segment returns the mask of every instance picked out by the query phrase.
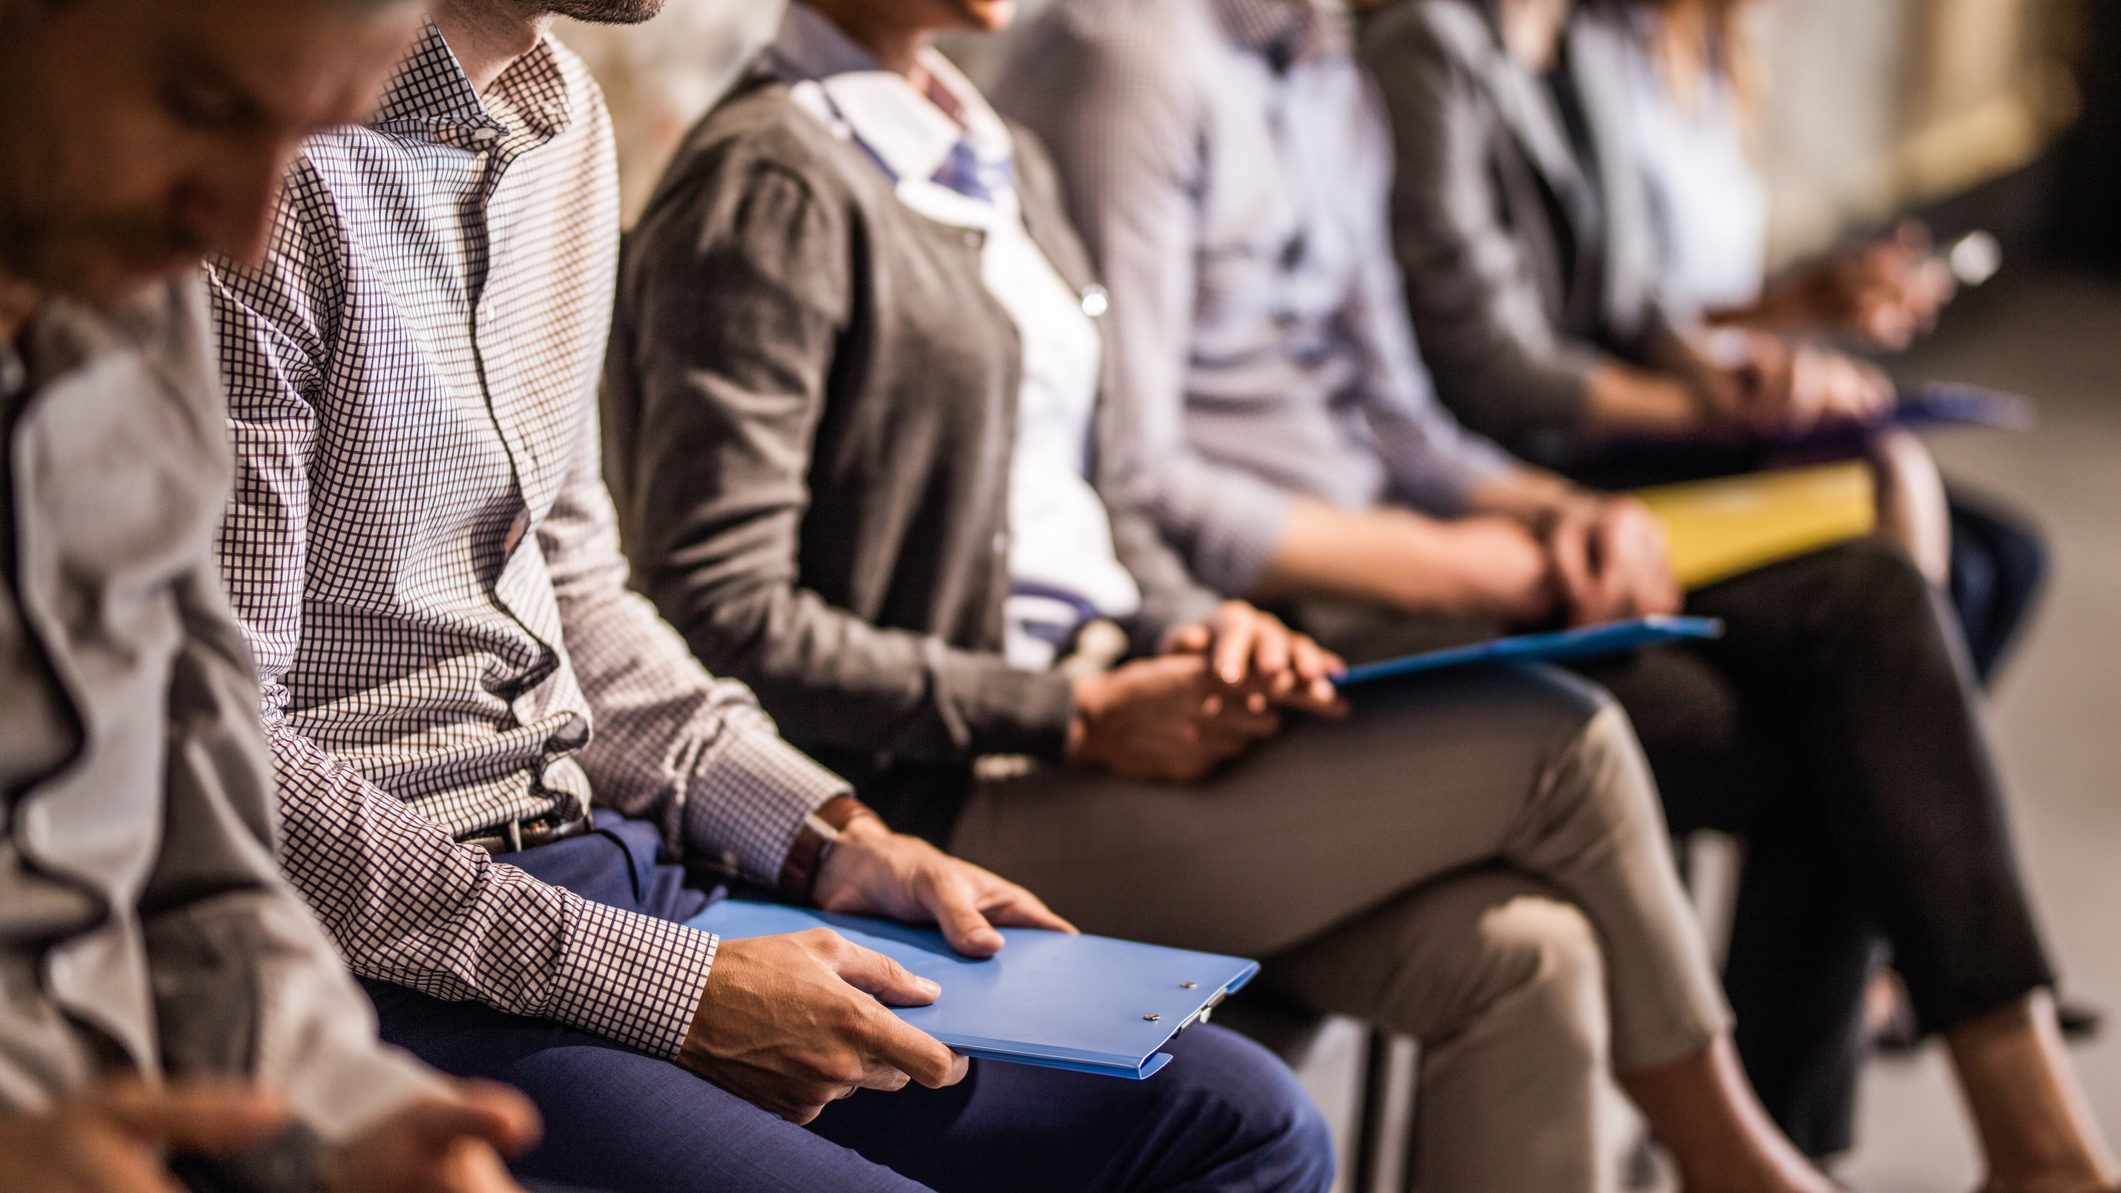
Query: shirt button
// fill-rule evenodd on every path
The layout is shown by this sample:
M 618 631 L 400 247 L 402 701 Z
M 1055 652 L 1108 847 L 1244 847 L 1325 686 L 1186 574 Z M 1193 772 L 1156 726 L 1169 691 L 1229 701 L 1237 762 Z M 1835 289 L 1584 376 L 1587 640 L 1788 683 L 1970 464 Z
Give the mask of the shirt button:
M 589 727 L 587 721 L 578 715 L 569 714 L 567 718 L 551 735 L 550 743 L 554 748 L 565 751 L 577 751 L 586 746 L 589 738 Z
M 483 150 L 492 148 L 500 139 L 500 134 L 498 130 L 488 127 L 480 127 L 473 130 L 469 139 L 473 145 Z
M 1085 315 L 1093 319 L 1102 317 L 1109 309 L 1109 295 L 1107 290 L 1100 285 L 1093 284 L 1086 287 L 1081 293 L 1081 307 Z

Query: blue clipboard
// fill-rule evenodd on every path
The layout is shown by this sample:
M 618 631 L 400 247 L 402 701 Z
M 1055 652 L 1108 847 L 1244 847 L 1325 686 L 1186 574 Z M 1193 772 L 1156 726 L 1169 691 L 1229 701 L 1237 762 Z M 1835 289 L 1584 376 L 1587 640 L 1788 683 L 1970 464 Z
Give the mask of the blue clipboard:
M 1724 628 L 1721 619 L 1658 615 L 1578 629 L 1506 637 L 1468 645 L 1426 652 L 1352 667 L 1334 682 L 1342 689 L 1410 675 L 1496 662 L 1563 662 L 1629 651 L 1676 641 L 1720 638 Z
M 1017 928 L 1001 929 L 1006 945 L 997 957 L 979 961 L 954 952 L 936 928 L 733 897 L 719 901 L 689 923 L 729 940 L 829 927 L 856 944 L 885 954 L 942 987 L 936 1002 L 926 1007 L 892 1008 L 901 1018 L 965 1056 L 1136 1080 L 1152 1076 L 1173 1058 L 1159 1049 L 1258 974 L 1257 961 L 1102 937 Z
M 2023 431 L 2031 429 L 2035 422 L 2033 402 L 2023 396 L 1976 386 L 1953 383 L 1929 383 L 1899 392 L 1897 402 L 1873 419 L 1832 421 L 1801 431 L 1687 433 L 1678 435 L 1634 434 L 1621 439 L 1611 455 L 1624 459 L 1688 449 L 1727 450 L 1758 449 L 1813 452 L 1852 452 L 1860 449 L 1869 436 L 1888 427 L 1912 430 L 1964 428 Z

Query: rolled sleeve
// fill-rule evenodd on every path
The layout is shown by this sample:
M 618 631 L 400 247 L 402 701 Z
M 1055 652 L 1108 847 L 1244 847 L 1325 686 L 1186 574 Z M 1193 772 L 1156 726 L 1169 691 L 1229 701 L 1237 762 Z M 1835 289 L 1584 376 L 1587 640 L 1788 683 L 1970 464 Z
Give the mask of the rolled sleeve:
M 1201 520 L 1190 557 L 1196 574 L 1208 585 L 1224 593 L 1241 594 L 1251 592 L 1264 575 L 1286 535 L 1294 496 L 1264 481 L 1227 471 L 1216 474 L 1213 485 L 1203 484 L 1200 504 L 1212 504 L 1217 511 L 1215 518 Z M 1173 477 L 1173 486 L 1185 485 L 1183 478 Z

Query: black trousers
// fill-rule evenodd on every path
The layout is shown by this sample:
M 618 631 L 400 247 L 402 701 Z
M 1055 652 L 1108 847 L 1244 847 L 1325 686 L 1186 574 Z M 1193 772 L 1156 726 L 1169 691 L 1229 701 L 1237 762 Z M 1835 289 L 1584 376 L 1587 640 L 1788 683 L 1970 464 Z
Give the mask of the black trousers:
M 2015 862 L 2002 793 L 1980 720 L 1976 677 L 1954 614 L 1900 551 L 1863 540 L 1714 585 L 1691 596 L 1688 611 L 1725 618 L 1729 632 L 1722 641 L 1586 664 L 1581 670 L 1613 692 L 1632 716 L 1657 775 L 1675 832 L 1716 828 L 1742 837 L 1747 849 L 1726 975 L 1741 1054 L 1766 1106 L 1799 1146 L 1815 1156 L 1848 1148 L 1855 1074 L 1862 1052 L 1862 996 L 1882 939 L 1890 948 L 1924 1030 L 1942 1030 L 2017 1000 L 2054 980 Z

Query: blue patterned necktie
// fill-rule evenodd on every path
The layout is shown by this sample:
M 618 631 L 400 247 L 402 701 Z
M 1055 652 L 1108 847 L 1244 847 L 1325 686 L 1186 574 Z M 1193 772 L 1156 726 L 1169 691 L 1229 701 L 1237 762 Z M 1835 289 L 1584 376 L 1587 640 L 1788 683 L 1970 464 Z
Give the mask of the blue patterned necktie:
M 949 154 L 930 180 L 936 184 L 971 199 L 984 203 L 992 203 L 998 189 L 1013 186 L 1014 180 L 1013 164 L 1009 162 L 989 163 L 981 161 L 969 138 L 960 138 L 952 147 Z

